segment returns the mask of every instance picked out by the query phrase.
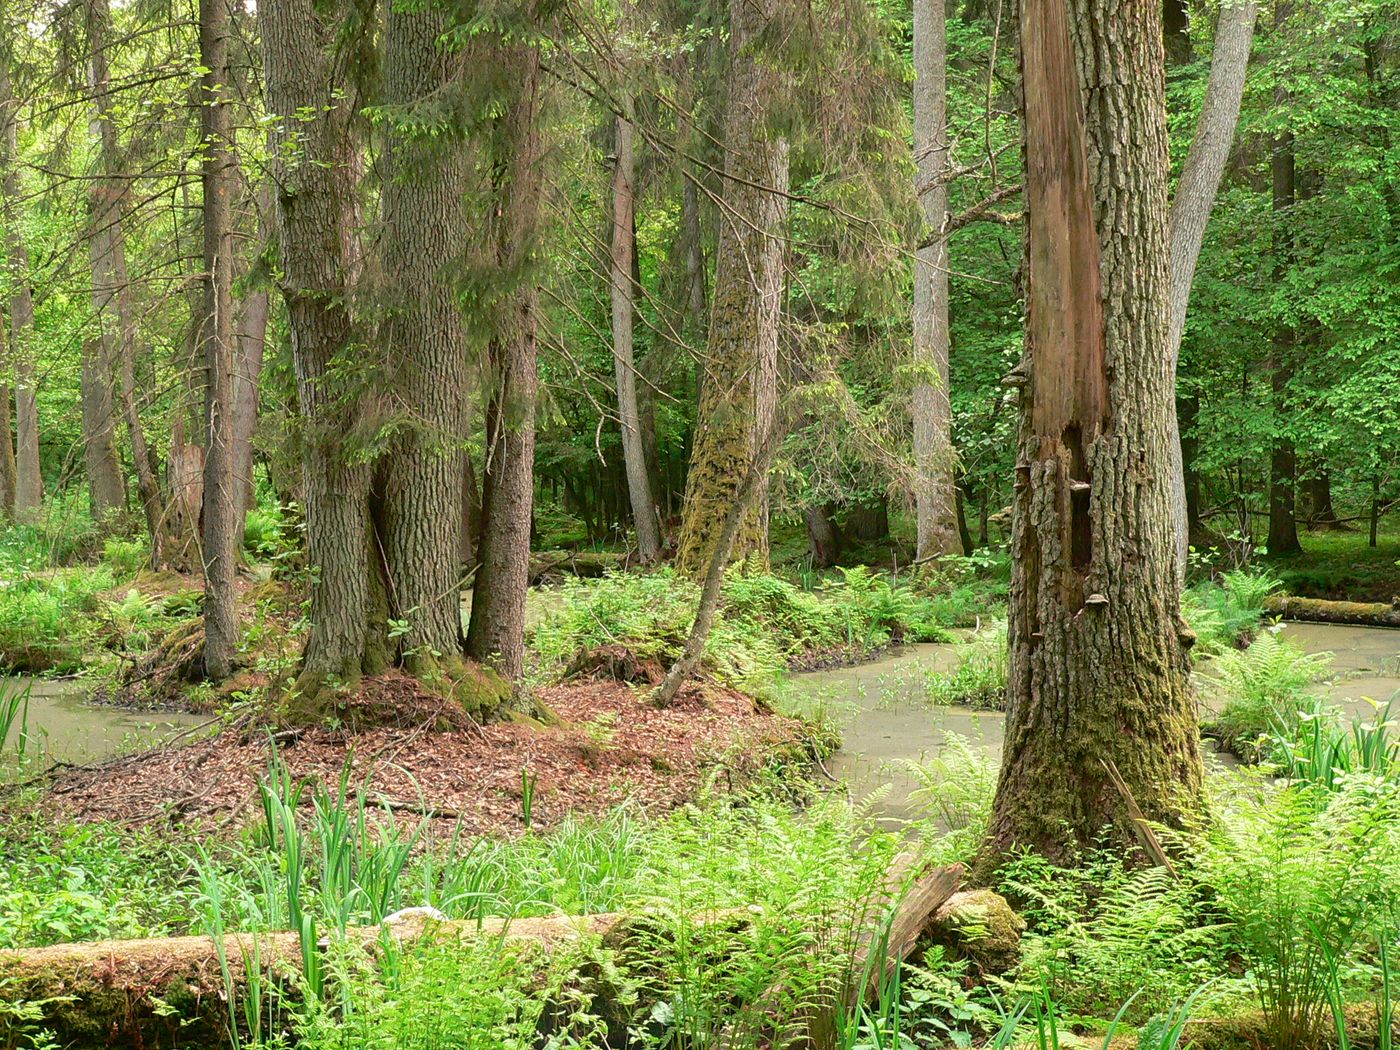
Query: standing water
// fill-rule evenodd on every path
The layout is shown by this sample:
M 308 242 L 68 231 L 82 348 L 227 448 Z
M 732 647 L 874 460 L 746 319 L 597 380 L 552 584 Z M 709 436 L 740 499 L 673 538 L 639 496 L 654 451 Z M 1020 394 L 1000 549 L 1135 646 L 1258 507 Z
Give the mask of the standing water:
M 54 680 L 15 678 L 8 681 L 11 689 L 30 689 L 27 717 L 28 752 L 31 756 L 41 754 L 51 760 L 76 764 L 95 762 L 118 754 L 140 750 L 160 744 L 181 731 L 208 721 L 208 717 L 182 712 L 149 712 L 94 705 L 85 702 L 89 684 L 79 680 Z M 17 743 L 22 726 L 17 716 L 5 744 L 7 754 Z

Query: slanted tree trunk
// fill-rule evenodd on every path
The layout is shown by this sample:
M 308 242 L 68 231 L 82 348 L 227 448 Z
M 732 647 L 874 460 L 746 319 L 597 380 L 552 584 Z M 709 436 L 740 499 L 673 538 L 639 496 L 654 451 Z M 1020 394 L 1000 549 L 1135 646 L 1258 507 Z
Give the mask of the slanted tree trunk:
M 729 509 L 772 419 L 776 400 L 778 340 L 783 288 L 783 231 L 787 216 L 788 142 L 769 127 L 769 111 L 784 90 L 781 76 L 762 56 L 762 38 L 779 12 L 775 0 L 730 0 L 729 93 L 724 124 L 725 162 L 722 209 L 706 358 L 675 562 L 680 571 L 697 577 L 706 571 Z M 766 475 L 730 550 L 731 558 L 750 558 L 766 568 L 768 553 Z
M 303 493 L 310 578 L 309 629 L 296 690 L 313 712 L 326 686 L 354 686 L 362 673 L 381 669 L 383 652 L 368 640 L 367 619 L 372 577 L 367 561 L 369 467 L 354 451 L 362 414 L 360 393 L 346 366 L 358 350 L 348 284 L 358 267 L 356 185 L 355 96 L 338 60 L 339 30 L 346 13 L 339 4 L 302 0 L 272 0 L 257 9 L 271 129 L 277 241 L 280 250 L 279 287 L 287 305 L 301 425 Z
M 86 8 L 90 83 L 94 108 L 94 137 L 99 143 L 100 180 L 94 182 L 92 257 L 93 302 L 105 347 L 102 355 L 115 372 L 117 397 L 131 447 L 139 495 L 151 545 L 151 565 L 160 570 L 165 564 L 165 532 L 164 509 L 159 482 L 140 418 L 135 381 L 136 327 L 126 261 L 124 215 L 127 195 L 116 125 L 112 117 L 109 65 L 106 52 L 111 34 L 111 17 L 107 0 L 90 0 Z
M 1287 398 L 1296 347 L 1296 331 L 1289 325 L 1280 321 L 1275 332 L 1270 365 L 1274 433 L 1270 460 L 1268 550 L 1270 554 L 1286 556 L 1302 552 L 1296 525 L 1296 450 L 1284 422 L 1288 412 Z M 1272 206 L 1275 224 L 1273 242 L 1275 279 L 1284 280 L 1293 263 L 1293 238 L 1287 226 L 1292 222 L 1291 211 L 1296 201 L 1296 165 L 1293 134 L 1286 131 L 1275 138 L 1271 164 L 1272 186 Z M 1281 2 L 1276 10 L 1276 23 L 1282 25 L 1288 17 L 1288 5 Z M 1275 101 L 1284 102 L 1287 97 L 1286 89 L 1278 87 Z
M 502 312 L 503 322 L 490 349 L 491 397 L 486 419 L 487 442 L 481 544 L 467 642 L 467 653 L 514 682 L 523 670 L 525 605 L 528 592 L 530 541 L 532 533 L 537 362 L 538 289 L 528 271 Z M 502 273 L 520 273 L 538 238 L 542 188 L 542 141 L 539 122 L 544 90 L 539 50 L 524 45 L 504 48 L 499 57 L 517 71 L 517 88 L 501 118 L 501 177 L 495 189 L 497 219 L 491 240 Z
M 22 189 L 19 178 L 18 127 L 18 100 L 14 97 L 10 72 L 10 41 L 0 39 L 0 165 L 0 190 L 3 194 L 3 208 L 6 231 L 5 246 L 5 264 L 9 272 L 11 289 L 8 307 L 10 324 L 9 345 L 14 370 L 15 424 L 15 487 L 13 505 L 15 520 L 22 522 L 37 520 L 42 499 L 37 398 L 31 337 L 33 326 L 33 302 L 29 278 L 30 264 L 21 226 Z
M 1222 5 L 1218 18 L 1206 94 L 1172 207 L 1170 227 L 1172 271 L 1170 329 L 1169 344 L 1173 378 L 1178 363 L 1191 287 L 1207 224 L 1233 142 L 1245 82 L 1258 6 L 1251 0 L 1231 0 Z M 1179 569 L 1183 584 L 1191 532 L 1188 512 L 1183 454 L 1179 437 L 1171 450 L 1173 513 L 1179 550 Z
M 633 125 L 626 116 L 617 116 L 614 123 L 614 147 L 615 163 L 612 185 L 612 222 L 609 269 L 614 362 L 623 454 L 629 500 L 637 539 L 639 560 L 645 565 L 653 564 L 660 555 L 659 523 L 653 498 L 642 433 L 633 347 L 635 234 L 634 227 L 634 178 L 635 158 Z
M 399 405 L 394 439 L 381 465 L 383 543 L 388 570 L 390 616 L 407 624 L 399 640 L 399 659 L 416 674 L 440 663 L 461 665 L 462 647 L 459 549 L 462 514 L 463 440 L 469 371 L 465 326 L 449 267 L 469 241 L 465 196 L 469 169 L 467 150 L 457 137 L 394 122 L 389 127 L 386 177 L 382 191 L 383 231 L 381 270 L 387 280 L 379 339 L 389 354 L 391 388 Z M 469 60 L 463 50 L 448 50 L 440 42 L 450 23 L 446 15 L 433 8 L 407 10 L 391 7 L 385 21 L 383 77 L 387 104 L 410 111 L 459 88 Z
M 206 454 L 203 478 L 201 546 L 205 585 L 205 642 L 203 658 L 205 675 L 218 682 L 231 673 L 239 636 L 236 609 L 238 510 L 241 504 L 237 464 L 234 392 L 237 353 L 232 305 L 233 243 L 232 198 L 236 188 L 232 114 L 227 92 L 231 74 L 229 64 L 230 15 L 227 0 L 200 0 L 200 54 L 204 73 L 201 92 L 204 153 L 202 168 L 205 292 L 201 320 L 201 339 L 205 376 Z
M 1019 846 L 1065 861 L 1075 849 L 1104 839 L 1125 848 L 1142 832 L 1131 798 L 1148 819 L 1178 824 L 1200 805 L 1202 766 L 1187 655 L 1190 637 L 1180 616 L 1169 466 L 1172 432 L 1169 306 L 1171 271 L 1167 207 L 1168 166 L 1160 4 L 1098 4 L 1090 0 L 1026 0 L 1021 9 L 1020 41 L 1026 156 L 1028 312 L 1018 455 L 1014 483 L 1008 715 L 1002 764 L 983 861 L 986 870 Z
M 912 398 L 916 513 L 916 558 L 964 553 L 957 525 L 949 384 L 949 307 L 948 240 L 944 233 L 948 207 L 948 140 L 946 122 L 947 90 L 946 18 L 943 0 L 914 0 L 913 13 L 915 82 L 913 86 L 915 178 L 925 228 L 934 238 L 916 253 L 913 301 L 913 361 L 916 371 Z

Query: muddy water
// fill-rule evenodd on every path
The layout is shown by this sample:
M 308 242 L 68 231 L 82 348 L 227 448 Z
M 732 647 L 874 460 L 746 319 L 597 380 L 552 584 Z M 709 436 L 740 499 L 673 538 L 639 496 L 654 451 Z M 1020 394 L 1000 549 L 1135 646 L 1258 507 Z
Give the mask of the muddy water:
M 855 801 L 877 796 L 873 809 L 881 818 L 900 822 L 918 814 L 909 797 L 917 782 L 905 765 L 938 755 L 949 733 L 959 734 L 994 757 L 1000 753 L 1005 718 L 1001 713 L 929 706 L 923 698 L 926 676 L 955 668 L 960 658 L 957 645 L 940 643 L 908 646 L 862 666 L 794 675 L 791 686 L 807 705 L 820 704 L 843 728 L 843 748 L 825 763 L 830 774 L 845 785 Z M 1301 623 L 1284 625 L 1283 634 L 1307 653 L 1332 652 L 1332 677 L 1318 689 L 1349 716 L 1366 718 L 1375 711 L 1370 701 L 1384 702 L 1394 695 L 1400 707 L 1400 630 Z
M 31 754 L 42 754 L 55 761 L 86 763 L 160 744 L 181 731 L 208 721 L 208 717 L 179 712 L 140 712 L 90 705 L 84 701 L 90 685 L 80 680 L 16 679 L 20 687 L 29 686 L 28 728 Z M 18 719 L 6 743 L 6 755 L 15 743 L 19 733 Z

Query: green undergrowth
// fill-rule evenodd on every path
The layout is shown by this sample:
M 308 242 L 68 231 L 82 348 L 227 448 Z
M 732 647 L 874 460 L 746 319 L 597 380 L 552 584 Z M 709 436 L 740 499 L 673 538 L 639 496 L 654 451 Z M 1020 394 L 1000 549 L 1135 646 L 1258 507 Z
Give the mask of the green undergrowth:
M 1250 761 L 1274 758 L 1279 750 L 1277 740 L 1293 740 L 1306 716 L 1319 710 L 1318 698 L 1309 690 L 1326 676 L 1331 662 L 1330 654 L 1306 654 L 1274 630 L 1263 631 L 1246 649 L 1221 652 L 1212 663 L 1206 679 L 1207 700 L 1215 710 L 1206 720 L 1202 730 L 1218 740 L 1222 748 Z
M 1197 636 L 1192 655 L 1198 658 L 1214 656 L 1247 643 L 1258 630 L 1264 617 L 1265 604 L 1269 596 L 1280 590 L 1282 585 L 1278 578 L 1266 570 L 1231 570 L 1192 585 L 1183 592 L 1181 602 L 1182 614 Z
M 887 577 L 864 568 L 852 568 L 808 591 L 774 575 L 731 571 L 724 583 L 720 609 L 705 650 L 705 664 L 720 680 L 756 695 L 767 695 L 789 668 L 834 657 L 857 659 L 897 641 L 922 641 L 948 638 L 929 601 L 911 587 L 892 584 Z M 628 648 L 639 658 L 667 664 L 681 655 L 699 599 L 699 586 L 668 568 L 648 573 L 609 572 L 596 579 L 568 579 L 555 591 L 541 620 L 530 630 L 528 640 L 542 676 L 556 675 L 582 650 L 614 645 Z
M 940 706 L 956 704 L 982 709 L 999 710 L 1004 709 L 1009 667 L 1007 624 L 1003 621 L 994 621 L 982 626 L 961 647 L 961 662 L 952 672 L 927 672 L 925 695 L 928 702 Z

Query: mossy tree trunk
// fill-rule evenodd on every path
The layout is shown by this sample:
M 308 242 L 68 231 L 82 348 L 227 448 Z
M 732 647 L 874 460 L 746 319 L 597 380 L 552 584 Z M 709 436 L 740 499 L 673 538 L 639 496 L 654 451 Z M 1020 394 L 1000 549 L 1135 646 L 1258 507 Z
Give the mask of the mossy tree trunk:
M 1179 615 L 1170 468 L 1172 378 L 1168 351 L 1170 270 L 1167 215 L 1167 152 L 1160 6 L 1071 0 L 1025 0 L 1020 15 L 1028 206 L 1027 385 L 1023 387 L 1013 510 L 1013 574 L 1010 601 L 1010 671 L 1006 741 L 983 866 L 1024 845 L 1059 860 L 1103 835 L 1125 847 L 1139 834 L 1131 806 L 1115 783 L 1114 768 L 1147 819 L 1179 823 L 1200 805 L 1202 766 L 1187 655 L 1189 636 Z
M 773 418 L 777 391 L 777 360 L 783 288 L 783 232 L 787 216 L 788 143 L 770 124 L 770 110 L 785 86 L 780 73 L 762 54 L 761 37 L 780 12 L 777 0 L 729 0 L 730 46 L 729 94 L 724 124 L 725 160 L 719 242 L 699 408 L 686 485 L 676 557 L 677 568 L 695 577 L 704 574 L 720 537 L 723 522 Z M 766 566 L 768 555 L 766 479 L 734 541 L 731 558 L 750 558 Z

